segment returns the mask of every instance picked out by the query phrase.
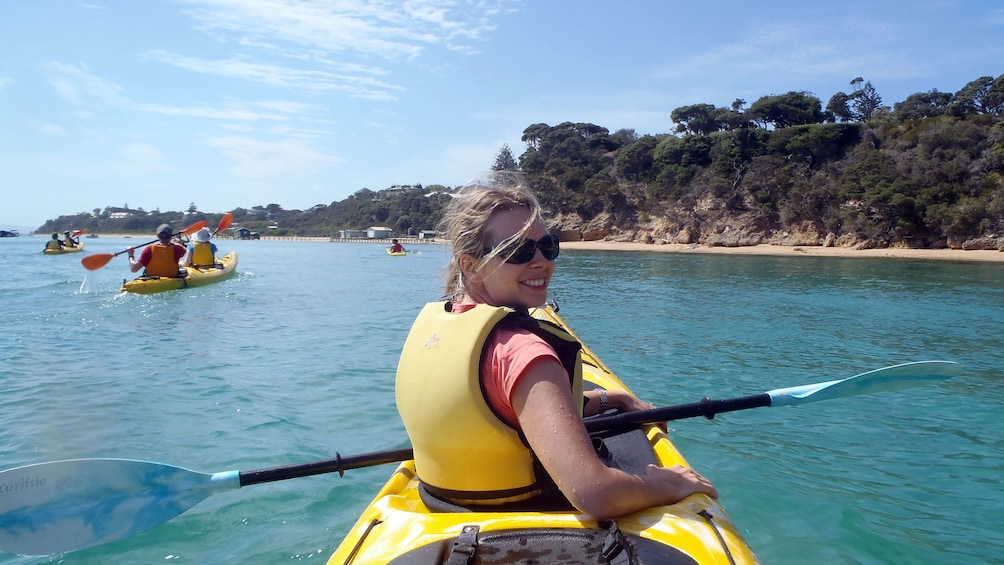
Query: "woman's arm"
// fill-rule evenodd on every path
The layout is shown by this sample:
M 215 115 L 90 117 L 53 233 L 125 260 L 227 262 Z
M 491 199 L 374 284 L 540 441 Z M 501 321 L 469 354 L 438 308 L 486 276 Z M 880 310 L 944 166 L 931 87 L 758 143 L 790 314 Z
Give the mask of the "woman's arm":
M 559 363 L 552 358 L 542 358 L 530 365 L 512 390 L 511 401 L 523 432 L 531 448 L 564 495 L 579 510 L 600 521 L 657 505 L 674 503 L 696 492 L 702 492 L 717 498 L 717 492 L 708 480 L 693 470 L 679 465 L 667 468 L 650 465 L 643 477 L 607 467 L 596 455 L 569 391 L 567 375 Z

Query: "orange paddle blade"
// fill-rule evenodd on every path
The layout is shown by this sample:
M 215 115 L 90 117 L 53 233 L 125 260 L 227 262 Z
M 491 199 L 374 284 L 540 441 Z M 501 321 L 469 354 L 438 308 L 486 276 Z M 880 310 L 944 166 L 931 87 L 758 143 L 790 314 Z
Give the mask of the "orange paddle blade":
M 207 221 L 202 220 L 197 222 L 196 222 L 191 225 L 177 235 L 190 235 L 196 232 L 201 229 L 207 225 Z
M 96 270 L 103 267 L 115 257 L 115 254 L 107 253 L 103 253 L 101 254 L 93 254 L 82 258 L 81 262 L 84 267 L 89 270 Z
M 214 233 L 215 234 L 226 229 L 231 224 L 233 217 L 233 213 L 226 213 L 221 219 Z
M 77 237 L 86 233 L 87 233 L 88 229 L 86 228 L 82 228 L 84 229 L 77 230 L 71 233 L 71 237 Z

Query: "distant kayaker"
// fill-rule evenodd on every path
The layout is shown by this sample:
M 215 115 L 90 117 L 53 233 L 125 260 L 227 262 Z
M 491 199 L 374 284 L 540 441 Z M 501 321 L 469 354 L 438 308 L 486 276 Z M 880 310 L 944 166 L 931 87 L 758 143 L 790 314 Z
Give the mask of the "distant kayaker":
M 449 204 L 441 226 L 452 242 L 452 256 L 447 275 L 446 302 L 428 304 L 417 317 L 401 354 L 396 381 L 396 403 L 414 449 L 417 474 L 427 495 L 480 511 L 503 503 L 531 509 L 568 504 L 600 521 L 645 508 L 676 502 L 699 491 L 717 498 L 716 488 L 695 470 L 679 465 L 666 468 L 650 465 L 641 476 L 606 466 L 596 453 L 581 417 L 616 409 L 634 411 L 653 407 L 625 391 L 582 391 L 581 344 L 566 331 L 528 316 L 528 308 L 544 305 L 559 249 L 559 239 L 547 231 L 539 203 L 516 172 L 499 172 L 485 182 L 465 186 Z
M 51 239 L 46 243 L 45 250 L 56 250 L 54 251 L 63 250 L 64 244 L 59 238 L 59 233 L 53 233 Z
M 187 248 L 187 253 L 182 264 L 186 266 L 201 267 L 213 267 L 217 264 L 216 259 L 217 248 L 216 244 L 211 242 L 212 232 L 207 228 L 203 226 L 194 236 L 192 241 Z
M 162 224 L 157 228 L 156 235 L 159 239 L 157 243 L 144 247 L 138 260 L 134 257 L 135 247 L 126 248 L 131 271 L 136 272 L 144 268 L 146 276 L 171 277 L 179 277 L 179 262 L 185 255 L 187 251 L 184 246 L 172 242 L 173 230 L 169 224 Z
M 398 239 L 394 238 L 392 241 L 392 245 L 390 249 L 391 253 L 400 253 L 406 251 L 404 247 L 399 243 Z
M 68 230 L 64 232 L 64 244 L 69 247 L 75 247 L 78 245 L 79 241 L 73 238 L 70 231 Z

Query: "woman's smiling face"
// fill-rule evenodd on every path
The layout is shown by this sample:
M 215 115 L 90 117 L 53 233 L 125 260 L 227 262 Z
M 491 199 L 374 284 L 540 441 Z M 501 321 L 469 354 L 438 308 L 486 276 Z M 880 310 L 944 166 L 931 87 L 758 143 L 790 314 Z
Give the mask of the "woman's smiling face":
M 466 256 L 467 260 L 461 262 L 469 283 L 468 295 L 477 302 L 498 306 L 521 307 L 529 308 L 543 305 L 547 297 L 547 291 L 555 266 L 555 262 L 544 258 L 539 249 L 535 249 L 533 259 L 523 264 L 513 264 L 505 262 L 505 254 L 489 259 L 485 264 L 478 266 L 481 258 Z M 525 208 L 515 208 L 495 212 L 484 227 L 491 248 L 523 230 L 529 217 L 529 211 Z M 546 227 L 538 218 L 523 237 L 536 240 L 548 235 Z

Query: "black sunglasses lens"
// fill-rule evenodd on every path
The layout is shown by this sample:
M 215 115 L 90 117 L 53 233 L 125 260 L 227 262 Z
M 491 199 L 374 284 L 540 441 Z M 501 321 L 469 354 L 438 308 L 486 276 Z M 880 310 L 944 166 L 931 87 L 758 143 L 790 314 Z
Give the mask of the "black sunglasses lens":
M 508 261 L 509 263 L 516 264 L 524 264 L 532 260 L 536 249 L 536 242 L 532 240 L 524 240 L 517 250 Z
M 545 259 L 554 261 L 559 254 L 560 249 L 559 246 L 559 238 L 554 235 L 550 235 L 541 239 L 537 244 L 537 245 Z
M 524 264 L 530 262 L 539 248 L 544 258 L 548 260 L 553 260 L 559 255 L 559 237 L 552 235 L 548 235 L 537 241 L 527 239 L 522 242 L 514 253 L 508 258 L 507 262 L 511 264 Z

